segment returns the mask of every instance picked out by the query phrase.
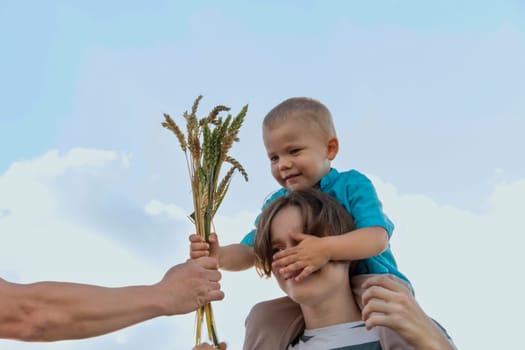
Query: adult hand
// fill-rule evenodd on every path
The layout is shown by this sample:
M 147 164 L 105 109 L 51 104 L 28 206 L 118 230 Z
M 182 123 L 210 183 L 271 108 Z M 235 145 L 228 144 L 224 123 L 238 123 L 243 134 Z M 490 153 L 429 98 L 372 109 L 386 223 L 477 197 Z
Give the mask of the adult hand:
M 217 236 L 215 233 L 211 233 L 209 237 L 209 243 L 205 242 L 205 241 L 201 236 L 197 234 L 193 234 L 189 236 L 190 246 L 190 258 L 194 259 L 207 256 L 212 256 L 217 257 L 219 249 L 219 244 Z
M 300 281 L 319 269 L 329 261 L 329 250 L 325 247 L 323 238 L 312 235 L 301 233 L 290 233 L 290 237 L 298 242 L 296 246 L 282 250 L 273 255 L 272 269 L 279 269 L 279 274 L 286 278 L 288 278 L 301 269 L 299 274 L 294 277 L 295 281 Z
M 198 346 L 193 348 L 195 350 L 216 350 L 216 348 L 212 346 L 207 343 L 203 343 Z M 223 341 L 221 344 L 220 342 L 220 350 L 226 350 L 226 345 Z
M 219 280 L 221 279 L 221 273 L 217 270 L 218 266 L 217 258 L 207 257 L 197 259 L 191 260 L 173 267 L 168 271 L 160 282 L 156 285 L 163 297 L 158 300 L 163 300 L 167 316 L 168 315 L 188 313 L 195 310 L 211 301 L 222 300 L 225 294 L 220 290 Z
M 363 319 L 368 329 L 378 326 L 383 326 L 391 329 L 396 332 L 410 344 L 417 349 L 445 349 L 449 350 L 454 349 L 449 340 L 433 321 L 428 317 L 416 301 L 407 285 L 392 275 L 376 275 L 366 279 L 362 286 L 364 290 L 362 297 L 364 305 L 362 312 Z

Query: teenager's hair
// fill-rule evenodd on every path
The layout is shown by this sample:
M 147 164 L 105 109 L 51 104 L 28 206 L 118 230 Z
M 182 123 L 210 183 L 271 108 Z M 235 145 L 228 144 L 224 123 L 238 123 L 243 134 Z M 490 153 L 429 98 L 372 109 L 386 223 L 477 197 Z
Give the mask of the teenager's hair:
M 287 207 L 297 207 L 301 214 L 303 222 L 302 225 L 302 233 L 310 234 L 320 237 L 336 235 L 342 234 L 350 231 L 355 228 L 353 219 L 342 205 L 329 195 L 313 188 L 291 191 L 285 195 L 276 199 L 265 208 L 261 214 L 258 221 L 254 247 L 256 258 L 255 266 L 258 273 L 262 276 L 271 277 L 271 267 L 274 251 L 272 244 L 271 226 L 273 220 L 278 212 Z
M 277 123 L 284 121 L 291 117 L 295 118 L 299 118 L 307 122 L 314 123 L 316 127 L 323 131 L 327 137 L 335 137 L 336 133 L 334 123 L 329 109 L 321 102 L 315 99 L 307 97 L 294 97 L 285 100 L 273 108 L 265 117 L 263 121 L 263 128 L 273 126 Z

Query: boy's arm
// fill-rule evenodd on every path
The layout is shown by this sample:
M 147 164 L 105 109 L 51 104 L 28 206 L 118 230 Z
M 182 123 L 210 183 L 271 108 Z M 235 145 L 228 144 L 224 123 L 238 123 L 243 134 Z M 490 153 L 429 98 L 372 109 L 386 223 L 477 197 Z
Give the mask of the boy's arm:
M 212 233 L 209 238 L 210 244 L 208 244 L 198 235 L 194 234 L 189 237 L 190 241 L 190 258 L 194 259 L 205 256 L 217 256 L 219 261 L 219 267 L 224 270 L 229 271 L 241 271 L 253 267 L 255 263 L 255 256 L 253 248 L 256 231 L 254 229 L 245 235 L 240 244 L 231 244 L 227 246 L 219 246 L 218 240 L 216 234 Z M 263 209 L 274 200 L 286 194 L 287 189 L 280 189 L 267 198 L 262 208 Z M 255 218 L 255 227 L 258 224 L 259 216 Z
M 253 266 L 255 261 L 255 257 L 253 247 L 245 244 L 232 244 L 224 246 L 219 246 L 217 235 L 213 232 L 209 238 L 210 244 L 206 243 L 203 238 L 196 234 L 192 234 L 189 238 L 190 242 L 190 258 L 194 259 L 205 256 L 217 256 L 219 263 L 219 268 L 228 271 L 240 271 L 245 270 Z
M 342 235 L 328 236 L 322 238 L 324 248 L 329 256 L 329 260 L 344 261 L 354 261 L 369 258 L 380 254 L 386 250 L 388 246 L 388 236 L 387 232 L 383 227 L 377 226 L 365 227 L 348 232 Z
M 273 268 L 280 268 L 279 272 L 284 276 L 293 274 L 295 271 L 302 270 L 300 274 L 294 278 L 299 281 L 316 271 L 329 261 L 353 261 L 368 258 L 382 253 L 388 246 L 388 236 L 387 231 L 382 227 L 374 226 L 359 229 L 340 235 L 320 237 L 301 233 L 291 233 L 292 238 L 299 242 L 296 246 L 279 252 L 274 255 Z
M 254 252 L 253 247 L 243 244 L 231 244 L 219 248 L 219 268 L 228 271 L 240 271 L 245 270 L 254 266 L 255 260 L 255 256 Z

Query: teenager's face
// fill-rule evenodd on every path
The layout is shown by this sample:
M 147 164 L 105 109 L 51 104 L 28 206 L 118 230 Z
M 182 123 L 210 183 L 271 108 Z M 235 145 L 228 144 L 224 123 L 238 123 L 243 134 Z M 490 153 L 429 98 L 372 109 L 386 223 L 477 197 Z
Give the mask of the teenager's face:
M 305 305 L 314 305 L 328 300 L 337 293 L 340 293 L 342 286 L 349 286 L 348 277 L 348 263 L 343 263 L 329 262 L 320 269 L 299 282 L 295 282 L 294 278 L 300 271 L 294 275 L 285 277 L 279 274 L 278 270 L 271 270 L 276 278 L 280 287 L 291 299 L 300 304 Z M 294 206 L 289 206 L 280 210 L 274 217 L 271 224 L 271 235 L 272 247 L 275 252 L 295 246 L 298 243 L 290 237 L 290 232 L 303 232 L 302 217 L 299 209 Z
M 331 149 L 329 139 L 318 129 L 317 129 L 310 123 L 291 117 L 272 126 L 265 126 L 263 130 L 263 139 L 271 165 L 271 169 L 272 175 L 280 185 L 290 190 L 295 190 L 309 188 L 315 186 L 320 180 L 325 175 L 330 171 L 330 161 L 334 158 L 337 150 Z

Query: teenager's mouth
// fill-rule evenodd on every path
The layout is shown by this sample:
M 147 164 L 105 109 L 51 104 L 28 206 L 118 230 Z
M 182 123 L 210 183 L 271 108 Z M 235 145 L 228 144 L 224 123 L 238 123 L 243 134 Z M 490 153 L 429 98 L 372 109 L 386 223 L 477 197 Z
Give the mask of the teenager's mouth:
M 290 275 L 285 277 L 284 280 L 286 281 L 290 281 L 295 282 L 295 277 L 299 276 L 299 274 L 294 274 L 296 275 Z
M 300 274 L 301 271 L 299 271 L 294 273 L 293 273 L 284 277 L 285 280 L 290 280 L 294 281 L 296 277 Z
M 295 282 L 295 278 L 303 271 L 301 270 L 300 270 L 286 276 L 282 276 L 285 281 L 291 280 L 294 282 Z M 308 279 L 311 276 L 316 275 L 318 274 L 320 270 L 317 270 L 307 276 L 302 278 L 301 281 Z

